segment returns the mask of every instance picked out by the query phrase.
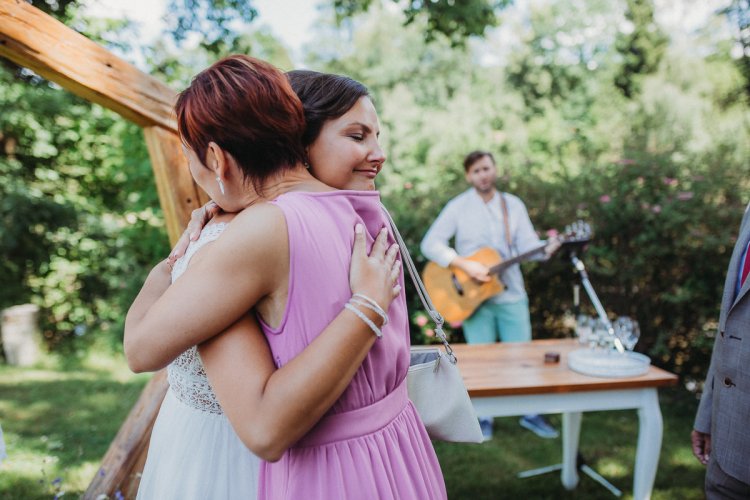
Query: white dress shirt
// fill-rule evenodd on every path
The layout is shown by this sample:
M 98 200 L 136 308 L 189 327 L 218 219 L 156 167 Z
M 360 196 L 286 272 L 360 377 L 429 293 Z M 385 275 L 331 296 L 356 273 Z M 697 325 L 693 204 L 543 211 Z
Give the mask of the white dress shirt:
M 446 268 L 458 255 L 467 256 L 484 247 L 493 247 L 505 260 L 541 245 L 545 242 L 539 239 L 529 218 L 527 210 L 521 199 L 511 194 L 495 192 L 493 198 L 486 204 L 474 187 L 466 191 L 449 201 L 427 232 L 421 243 L 420 248 L 424 256 Z M 527 298 L 522 275 L 519 264 L 514 264 L 506 270 L 500 278 L 506 287 L 506 291 L 488 300 L 496 303 L 508 303 L 517 302 Z M 506 239 L 504 218 L 500 199 L 501 194 L 506 200 L 511 237 Z M 541 251 L 529 260 L 545 260 L 545 254 Z M 449 246 L 449 241 L 455 237 L 455 249 Z

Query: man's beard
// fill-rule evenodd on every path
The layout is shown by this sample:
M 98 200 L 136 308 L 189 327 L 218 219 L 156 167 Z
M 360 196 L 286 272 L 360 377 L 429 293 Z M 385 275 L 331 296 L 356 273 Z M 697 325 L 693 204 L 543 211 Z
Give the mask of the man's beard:
M 488 183 L 486 187 L 478 186 L 474 186 L 477 191 L 481 194 L 488 194 L 492 192 L 495 188 L 494 183 Z

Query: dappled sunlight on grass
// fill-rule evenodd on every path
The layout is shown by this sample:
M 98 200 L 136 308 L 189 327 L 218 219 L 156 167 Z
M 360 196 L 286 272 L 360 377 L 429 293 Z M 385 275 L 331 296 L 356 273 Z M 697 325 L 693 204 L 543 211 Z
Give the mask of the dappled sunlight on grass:
M 45 360 L 39 367 L 28 369 L 0 366 L 0 417 L 7 446 L 8 458 L 0 468 L 0 499 L 22 499 L 49 498 L 65 490 L 65 497 L 76 498 L 84 491 L 98 469 L 102 457 L 149 376 L 131 374 L 121 358 L 98 354 L 89 356 L 75 369 L 57 369 L 54 360 Z
M 629 475 L 632 479 L 633 467 L 633 463 L 631 462 L 627 463 L 623 461 L 619 461 L 609 458 L 605 459 L 599 460 L 594 464 L 588 464 L 600 474 L 611 480 L 628 477 Z M 612 451 L 616 454 L 616 449 Z
M 700 464 L 693 454 L 690 448 L 686 448 L 679 450 L 671 456 L 669 457 L 669 461 L 670 465 L 675 466 L 682 466 L 686 467 L 700 469 L 704 467 Z

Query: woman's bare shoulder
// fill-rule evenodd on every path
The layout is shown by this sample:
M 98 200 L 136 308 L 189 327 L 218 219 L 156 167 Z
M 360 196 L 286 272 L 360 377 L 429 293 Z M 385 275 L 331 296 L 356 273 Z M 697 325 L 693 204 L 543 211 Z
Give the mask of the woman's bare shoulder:
M 206 248 L 200 260 L 188 271 L 196 275 L 207 271 L 222 280 L 235 280 L 239 274 L 254 273 L 255 279 L 250 281 L 259 283 L 274 283 L 278 277 L 276 271 L 283 271 L 288 255 L 288 242 L 285 219 L 282 211 L 271 204 L 265 203 L 249 207 L 239 213 L 229 222 L 220 236 Z
M 248 207 L 238 213 L 225 229 L 225 233 L 231 237 L 243 239 L 271 236 L 278 232 L 280 225 L 285 226 L 285 220 L 283 212 L 280 208 L 271 203 L 263 202 Z

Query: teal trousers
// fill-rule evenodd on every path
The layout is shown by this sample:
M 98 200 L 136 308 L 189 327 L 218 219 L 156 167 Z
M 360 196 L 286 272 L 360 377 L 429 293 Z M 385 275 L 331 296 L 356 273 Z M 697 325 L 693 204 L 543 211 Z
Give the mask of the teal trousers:
M 526 342 L 531 340 L 531 329 L 528 299 L 524 299 L 518 302 L 495 304 L 497 303 L 486 302 L 477 309 L 474 314 L 463 322 L 464 335 L 468 344 L 479 344 L 494 343 L 499 341 L 506 342 Z

